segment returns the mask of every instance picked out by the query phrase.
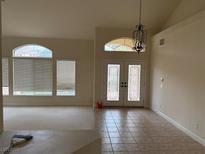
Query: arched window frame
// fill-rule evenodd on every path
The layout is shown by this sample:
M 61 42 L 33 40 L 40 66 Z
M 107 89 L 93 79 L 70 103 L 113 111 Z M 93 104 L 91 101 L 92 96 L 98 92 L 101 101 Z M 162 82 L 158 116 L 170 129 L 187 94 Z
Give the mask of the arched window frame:
M 47 58 L 52 59 L 53 57 L 53 52 L 49 49 L 43 46 L 35 44 L 24 44 L 26 45 L 22 45 L 17 47 L 13 49 L 12 53 L 12 57 L 15 58 Z M 20 54 L 20 53 L 19 54 L 15 52 L 20 52 L 20 51 L 18 50 L 22 50 L 24 48 L 29 48 L 27 47 L 32 47 L 34 48 L 33 50 L 40 50 L 39 49 L 42 51 L 38 53 L 37 52 L 38 51 L 32 51 L 32 50 L 32 48 L 30 50 L 34 53 L 33 54 L 33 55 L 28 55 L 30 54 L 27 55 L 25 53 Z M 35 52 L 36 52 L 36 54 L 35 56 Z M 32 53 L 29 53 L 31 54 L 32 54 Z M 24 54 L 26 55 L 22 55 Z
M 108 42 L 104 45 L 104 51 L 107 52 L 134 52 L 136 51 L 132 49 L 133 45 L 133 39 L 128 37 L 123 37 L 115 39 L 114 39 Z M 116 43 L 121 41 L 124 41 L 124 44 L 118 44 Z M 111 46 L 113 46 L 112 45 L 115 46 L 116 49 L 114 49 L 114 46 L 112 50 L 112 47 L 108 47 Z M 119 49 L 121 45 L 121 47 L 123 48 Z M 118 45 L 118 48 L 117 46 Z

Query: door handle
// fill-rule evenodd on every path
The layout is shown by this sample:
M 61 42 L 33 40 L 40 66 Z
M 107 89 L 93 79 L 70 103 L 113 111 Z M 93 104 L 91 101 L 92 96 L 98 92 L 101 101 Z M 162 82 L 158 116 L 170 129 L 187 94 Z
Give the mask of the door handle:
M 127 82 L 121 82 L 121 87 L 127 87 Z
M 124 82 L 124 87 L 127 87 L 127 82 Z
M 124 82 L 121 82 L 121 87 L 124 87 Z

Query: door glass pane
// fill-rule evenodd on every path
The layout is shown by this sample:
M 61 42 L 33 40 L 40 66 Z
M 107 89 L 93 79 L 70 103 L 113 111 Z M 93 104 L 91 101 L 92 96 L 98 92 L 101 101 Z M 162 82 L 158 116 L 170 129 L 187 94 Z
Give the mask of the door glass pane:
M 141 65 L 129 65 L 128 80 L 128 101 L 140 101 L 140 85 L 141 69 Z
M 119 101 L 119 90 L 120 86 L 119 88 L 120 76 L 120 65 L 118 64 L 108 64 L 107 73 L 107 101 Z

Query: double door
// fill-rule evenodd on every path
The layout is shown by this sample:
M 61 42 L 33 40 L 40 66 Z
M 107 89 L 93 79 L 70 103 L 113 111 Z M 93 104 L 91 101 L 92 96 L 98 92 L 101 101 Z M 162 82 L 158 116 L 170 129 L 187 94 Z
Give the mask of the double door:
M 104 77 L 104 105 L 109 106 L 144 106 L 144 66 L 143 62 L 105 62 L 104 67 L 105 74 Z

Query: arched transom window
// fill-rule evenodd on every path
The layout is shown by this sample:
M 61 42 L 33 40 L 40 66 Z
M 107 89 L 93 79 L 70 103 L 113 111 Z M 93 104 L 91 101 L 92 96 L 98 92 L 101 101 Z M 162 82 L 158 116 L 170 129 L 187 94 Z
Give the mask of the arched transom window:
M 13 50 L 13 57 L 25 57 L 40 58 L 52 58 L 52 51 L 49 49 L 45 47 L 38 45 L 26 45 L 18 47 Z
M 133 47 L 133 39 L 129 38 L 118 38 L 120 39 L 116 39 L 109 42 L 105 44 L 104 49 L 106 51 L 110 52 L 114 51 L 123 52 L 134 52 Z

